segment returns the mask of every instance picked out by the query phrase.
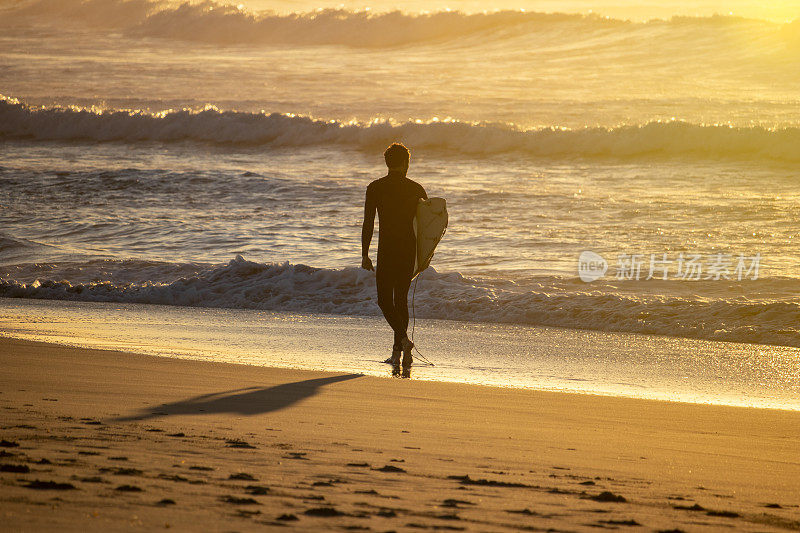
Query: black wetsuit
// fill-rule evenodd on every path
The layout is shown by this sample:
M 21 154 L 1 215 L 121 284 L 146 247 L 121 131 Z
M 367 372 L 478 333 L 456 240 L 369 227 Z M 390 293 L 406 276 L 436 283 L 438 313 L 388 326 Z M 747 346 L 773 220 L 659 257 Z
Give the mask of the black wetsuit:
M 372 227 L 376 210 L 379 218 L 379 235 L 376 276 L 378 303 L 387 321 L 394 331 L 394 345 L 397 349 L 399 344 L 406 336 L 409 318 L 407 296 L 415 265 L 416 241 L 413 224 L 419 198 L 427 199 L 427 195 L 423 187 L 399 172 L 390 171 L 388 175 L 372 182 L 367 188 L 365 204 L 365 226 Z

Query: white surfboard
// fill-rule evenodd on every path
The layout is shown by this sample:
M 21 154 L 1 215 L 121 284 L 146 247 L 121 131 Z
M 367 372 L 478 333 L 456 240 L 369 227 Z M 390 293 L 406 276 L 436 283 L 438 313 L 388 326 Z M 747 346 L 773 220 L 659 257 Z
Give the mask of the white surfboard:
M 414 221 L 414 228 L 417 241 L 416 245 L 417 251 L 415 263 L 414 276 L 426 269 L 430 263 L 436 247 L 444 235 L 448 224 L 448 215 L 445 198 L 430 198 L 426 200 L 420 199 Z

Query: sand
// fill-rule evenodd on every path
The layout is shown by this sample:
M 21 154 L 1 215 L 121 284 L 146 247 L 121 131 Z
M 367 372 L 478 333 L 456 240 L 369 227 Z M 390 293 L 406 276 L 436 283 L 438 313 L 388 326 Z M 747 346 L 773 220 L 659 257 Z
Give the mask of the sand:
M 3 531 L 76 530 L 116 531 L 164 529 L 218 531 L 347 529 L 385 531 L 453 530 L 482 531 L 528 530 L 589 531 L 600 529 L 711 531 L 772 531 L 800 529 L 800 412 L 700 405 L 499 388 L 201 362 L 43 344 L 2 338 L 0 342 L 0 513 Z

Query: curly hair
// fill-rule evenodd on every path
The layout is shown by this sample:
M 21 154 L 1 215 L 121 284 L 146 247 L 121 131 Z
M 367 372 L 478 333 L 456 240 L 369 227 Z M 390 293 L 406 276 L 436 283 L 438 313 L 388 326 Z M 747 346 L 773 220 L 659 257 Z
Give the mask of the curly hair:
M 410 151 L 401 143 L 394 143 L 388 147 L 384 153 L 384 158 L 387 166 L 390 170 L 395 169 L 403 169 L 408 167 L 410 158 Z

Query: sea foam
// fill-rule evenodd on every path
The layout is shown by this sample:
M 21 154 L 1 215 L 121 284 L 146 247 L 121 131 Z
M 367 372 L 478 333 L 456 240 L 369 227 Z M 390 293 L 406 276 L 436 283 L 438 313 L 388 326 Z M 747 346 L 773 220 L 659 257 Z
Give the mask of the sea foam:
M 508 323 L 635 333 L 658 334 L 699 339 L 800 347 L 800 305 L 793 302 L 720 297 L 714 298 L 634 294 L 598 289 L 591 285 L 578 285 L 564 291 L 564 281 L 551 280 L 538 283 L 533 290 L 504 282 L 468 278 L 457 272 L 438 272 L 432 268 L 424 272 L 414 294 L 414 310 L 418 318 L 445 319 L 486 323 Z M 103 261 L 82 265 L 72 264 L 62 268 L 31 265 L 37 272 L 37 280 L 20 281 L 26 275 L 21 266 L 14 277 L 0 278 L 0 297 L 156 304 L 180 306 L 254 309 L 321 314 L 368 316 L 380 314 L 376 301 L 374 274 L 356 267 L 337 269 L 319 268 L 300 264 L 252 262 L 238 256 L 225 265 L 174 264 L 139 261 Z
M 341 122 L 291 114 L 221 111 L 211 106 L 198 110 L 172 110 L 158 113 L 124 110 L 103 110 L 72 107 L 30 107 L 12 98 L 0 96 L 0 138 L 9 139 L 114 142 L 158 141 L 167 143 L 189 141 L 226 146 L 302 147 L 307 146 L 340 146 L 373 151 L 399 140 L 430 151 L 481 156 L 507 153 L 535 157 L 613 157 L 694 156 L 698 157 L 800 161 L 800 128 L 791 127 L 771 129 L 758 126 L 740 127 L 695 124 L 681 121 L 656 121 L 640 125 L 567 129 L 551 127 L 524 130 L 510 124 L 430 120 L 399 122 L 380 120 L 365 122 Z

